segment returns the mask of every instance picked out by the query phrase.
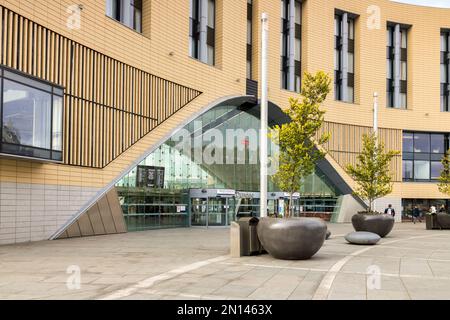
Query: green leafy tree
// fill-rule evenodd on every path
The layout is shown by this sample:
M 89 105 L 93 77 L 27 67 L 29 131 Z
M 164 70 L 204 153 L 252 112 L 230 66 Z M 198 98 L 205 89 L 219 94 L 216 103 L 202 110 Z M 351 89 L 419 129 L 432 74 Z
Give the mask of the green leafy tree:
M 279 149 L 278 160 L 278 170 L 276 174 L 271 177 L 274 182 L 282 191 L 289 193 L 289 205 L 285 216 L 289 217 L 291 214 L 293 203 L 292 199 L 295 192 L 300 192 L 305 177 L 313 173 L 315 168 L 317 161 L 324 157 L 325 152 L 318 148 L 329 140 L 329 134 L 323 134 L 319 137 L 317 137 L 318 130 L 323 126 L 325 111 L 321 110 L 320 106 L 325 100 L 330 91 L 331 78 L 323 72 L 319 72 L 313 75 L 309 73 L 304 74 L 301 99 L 289 99 L 290 107 L 284 112 L 290 117 L 291 122 L 272 128 L 270 136 L 274 143 L 278 145 Z
M 386 152 L 384 144 L 378 141 L 377 135 L 374 133 L 363 135 L 363 149 L 357 158 L 358 162 L 356 165 L 348 164 L 345 168 L 346 172 L 354 179 L 357 184 L 357 188 L 355 192 L 360 198 L 369 202 L 369 213 L 373 213 L 373 204 L 376 199 L 380 198 L 392 193 L 393 187 L 393 178 L 390 169 L 390 164 L 393 158 L 399 154 L 399 151 L 390 151 Z
M 439 178 L 440 183 L 438 185 L 440 193 L 441 192 L 445 194 L 450 196 L 450 149 L 442 160 L 443 168 L 443 170 Z

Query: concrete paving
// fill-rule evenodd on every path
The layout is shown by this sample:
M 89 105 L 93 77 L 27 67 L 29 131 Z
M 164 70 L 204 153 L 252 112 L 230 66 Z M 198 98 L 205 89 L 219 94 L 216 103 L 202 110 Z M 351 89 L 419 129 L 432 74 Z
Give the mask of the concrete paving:
M 376 246 L 356 246 L 348 244 L 344 239 L 344 235 L 353 230 L 350 224 L 329 224 L 333 236 L 312 259 L 305 261 L 287 261 L 277 260 L 268 255 L 232 259 L 229 255 L 229 229 L 182 229 L 162 230 L 89 238 L 52 241 L 6 246 L 0 246 L 0 299 L 143 299 L 147 300 L 164 299 L 217 299 L 221 300 L 234 299 L 347 299 L 370 300 L 385 299 L 392 300 L 415 299 L 450 299 L 450 231 L 427 231 L 424 224 L 403 223 L 396 225 L 393 232 Z

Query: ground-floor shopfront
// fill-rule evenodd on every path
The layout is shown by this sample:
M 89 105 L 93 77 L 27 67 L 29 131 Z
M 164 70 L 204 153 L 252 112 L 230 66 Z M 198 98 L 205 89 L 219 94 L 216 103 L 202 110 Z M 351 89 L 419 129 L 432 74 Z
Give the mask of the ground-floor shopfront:
M 226 227 L 241 217 L 260 217 L 260 192 L 245 192 L 227 189 L 197 189 L 174 191 L 118 187 L 118 192 L 121 202 L 125 220 L 129 231 L 137 231 L 162 228 L 183 227 Z M 293 216 L 319 216 L 327 220 L 331 220 L 333 215 L 339 210 L 337 198 L 332 196 L 326 197 L 302 198 L 296 193 L 293 197 Z M 273 192 L 268 194 L 268 215 L 281 217 L 286 213 L 289 202 L 289 195 L 282 192 Z

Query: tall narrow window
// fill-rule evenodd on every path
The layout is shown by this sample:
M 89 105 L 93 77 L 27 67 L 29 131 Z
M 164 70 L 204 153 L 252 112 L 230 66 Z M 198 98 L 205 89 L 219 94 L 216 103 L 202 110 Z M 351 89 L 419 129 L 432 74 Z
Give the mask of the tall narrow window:
M 393 24 L 389 23 L 387 27 L 387 106 L 393 108 L 407 108 L 407 36 L 408 28 L 404 27 L 399 24 Z
M 448 112 L 450 111 L 450 104 L 449 100 L 450 92 L 450 49 L 449 45 L 450 41 L 450 31 L 441 31 L 441 55 L 440 59 L 441 67 L 441 92 L 440 96 L 441 106 L 441 111 Z
M 247 70 L 246 75 L 247 79 L 252 79 L 253 75 L 252 64 L 252 52 L 253 34 L 252 36 L 253 30 L 253 7 L 252 0 L 247 0 Z
M 203 62 L 211 65 L 215 64 L 215 8 L 215 0 L 190 0 L 190 44 L 189 46 L 190 56 Z
M 300 92 L 301 84 L 301 27 L 302 5 L 301 1 L 295 0 L 281 0 L 281 88 L 292 91 Z
M 139 32 L 142 32 L 142 0 L 106 0 L 106 14 L 110 17 Z
M 354 101 L 354 67 L 355 29 L 355 15 L 346 12 L 336 11 L 335 18 L 335 99 L 341 101 L 353 103 Z

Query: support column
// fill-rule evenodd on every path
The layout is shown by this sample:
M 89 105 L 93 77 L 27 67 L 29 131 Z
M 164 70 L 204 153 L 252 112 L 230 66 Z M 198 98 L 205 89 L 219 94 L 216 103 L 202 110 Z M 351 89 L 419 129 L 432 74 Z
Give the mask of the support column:
M 342 101 L 348 102 L 348 65 L 348 59 L 349 37 L 348 13 L 343 13 L 342 18 Z
M 395 27 L 394 34 L 394 103 L 393 107 L 395 108 L 399 108 L 400 106 L 400 89 L 401 85 L 400 81 L 401 77 L 401 33 L 400 26 L 398 23 Z

